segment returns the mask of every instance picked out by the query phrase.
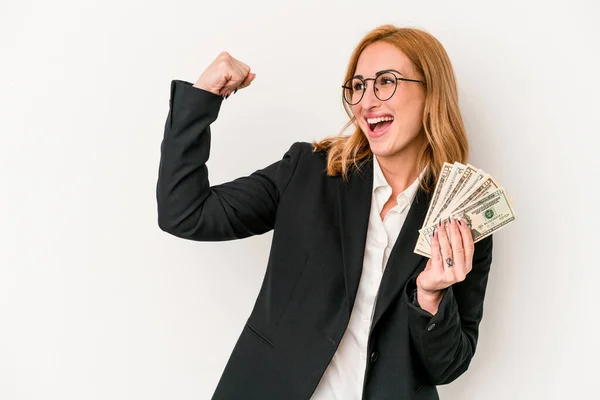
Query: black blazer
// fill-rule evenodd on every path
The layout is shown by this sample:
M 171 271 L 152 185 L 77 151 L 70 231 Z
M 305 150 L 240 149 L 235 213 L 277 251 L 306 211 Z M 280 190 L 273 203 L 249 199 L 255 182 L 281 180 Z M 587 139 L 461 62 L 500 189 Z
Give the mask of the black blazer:
M 273 230 L 272 246 L 263 283 L 252 312 L 240 335 L 216 389 L 213 399 L 240 400 L 309 400 L 333 356 L 347 327 L 361 276 L 373 181 L 372 159 L 346 183 L 339 177 L 328 177 L 325 172 L 326 156 L 321 152 L 313 152 L 310 143 L 294 143 L 279 161 L 248 176 L 210 187 L 206 163 L 210 150 L 210 124 L 216 120 L 222 101 L 221 97 L 194 87 L 188 82 L 174 80 L 171 84 L 170 110 L 166 121 L 157 186 L 158 222 L 161 229 L 178 237 L 200 241 L 213 241 L 239 239 Z M 391 254 L 382 279 L 368 343 L 368 354 L 362 399 L 439 399 L 435 385 L 448 384 L 466 371 L 475 352 L 492 254 L 492 236 L 475 244 L 474 267 L 465 280 L 446 289 L 437 314 L 433 316 L 412 303 L 408 298 L 415 287 L 416 276 L 424 269 L 427 259 L 413 252 L 430 200 L 427 194 L 419 189 Z

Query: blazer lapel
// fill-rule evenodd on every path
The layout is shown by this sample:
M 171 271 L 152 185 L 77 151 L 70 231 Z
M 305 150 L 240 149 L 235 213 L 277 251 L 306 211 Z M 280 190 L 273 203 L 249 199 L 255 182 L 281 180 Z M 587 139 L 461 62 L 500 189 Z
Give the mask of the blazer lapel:
M 356 296 L 362 271 L 371 202 L 373 181 L 373 168 L 372 158 L 363 164 L 360 171 L 353 172 L 347 182 L 342 182 L 337 190 L 339 209 L 341 238 L 342 258 L 344 267 L 345 285 L 348 308 L 348 317 L 350 316 Z
M 419 188 L 412 203 L 405 221 L 393 248 L 389 258 L 383 275 L 378 294 L 371 329 L 371 331 L 381 317 L 400 291 L 404 289 L 405 284 L 420 264 L 426 258 L 414 253 L 414 249 L 418 239 L 419 235 L 418 231 L 421 227 L 423 223 L 431 197 L 426 192 Z

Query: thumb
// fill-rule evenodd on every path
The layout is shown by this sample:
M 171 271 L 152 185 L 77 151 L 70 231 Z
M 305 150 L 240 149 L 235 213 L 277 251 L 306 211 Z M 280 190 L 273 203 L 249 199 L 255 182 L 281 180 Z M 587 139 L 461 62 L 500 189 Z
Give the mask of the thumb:
M 244 88 L 250 85 L 253 80 L 255 79 L 256 75 L 255 73 L 249 73 L 244 80 L 238 87 L 238 89 Z

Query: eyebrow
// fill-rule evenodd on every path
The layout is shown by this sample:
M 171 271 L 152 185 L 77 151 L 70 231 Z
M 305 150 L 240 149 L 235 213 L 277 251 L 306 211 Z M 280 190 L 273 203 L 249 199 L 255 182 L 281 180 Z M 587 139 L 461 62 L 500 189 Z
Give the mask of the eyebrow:
M 377 76 L 380 74 L 387 72 L 394 72 L 402 76 L 404 76 L 402 73 L 396 70 L 392 69 L 388 69 L 380 71 L 379 71 L 374 75 Z M 354 75 L 353 78 L 359 78 L 363 79 L 365 78 L 361 75 Z

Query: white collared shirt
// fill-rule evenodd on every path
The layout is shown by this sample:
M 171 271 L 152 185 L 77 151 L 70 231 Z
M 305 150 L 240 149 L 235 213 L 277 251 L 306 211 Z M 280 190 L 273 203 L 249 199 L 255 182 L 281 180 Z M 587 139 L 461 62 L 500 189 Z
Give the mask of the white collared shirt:
M 419 185 L 418 178 L 404 191 L 397 196 L 397 205 L 389 210 L 382 221 L 380 215 L 384 205 L 392 195 L 392 189 L 385 178 L 376 157 L 373 155 L 373 166 L 374 174 L 371 205 L 363 264 L 363 268 L 355 301 L 348 326 L 338 348 L 310 400 L 361 400 L 367 356 L 367 343 L 378 291 L 385 267 L 393 247 L 403 225 Z

